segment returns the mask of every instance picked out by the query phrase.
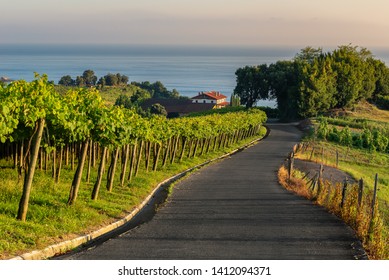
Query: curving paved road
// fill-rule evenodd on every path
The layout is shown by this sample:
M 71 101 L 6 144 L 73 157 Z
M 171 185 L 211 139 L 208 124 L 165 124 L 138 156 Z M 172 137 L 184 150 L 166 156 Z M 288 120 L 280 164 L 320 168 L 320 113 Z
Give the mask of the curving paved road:
M 288 124 L 268 124 L 271 131 L 269 137 L 257 144 L 229 158 L 204 168 L 178 183 L 167 203 L 159 210 L 151 221 L 91 249 L 64 257 L 68 259 L 282 259 L 354 259 L 363 254 L 351 229 L 345 225 L 336 217 L 328 213 L 322 208 L 283 189 L 277 182 L 276 172 L 295 143 L 299 141 L 301 134 L 296 128 Z

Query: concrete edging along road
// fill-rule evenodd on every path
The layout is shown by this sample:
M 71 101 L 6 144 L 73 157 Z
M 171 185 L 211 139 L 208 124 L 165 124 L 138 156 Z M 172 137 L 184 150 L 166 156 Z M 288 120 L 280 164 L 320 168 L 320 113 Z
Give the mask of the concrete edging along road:
M 205 166 L 215 161 L 223 159 L 240 151 L 267 137 L 271 131 L 266 126 L 267 132 L 264 137 L 256 139 L 245 145 L 228 153 L 216 158 L 190 168 L 165 180 L 157 185 L 153 190 L 143 201 L 140 205 L 136 206 L 134 210 L 127 216 L 111 224 L 91 233 L 80 236 L 71 240 L 64 241 L 54 245 L 49 246 L 41 250 L 35 250 L 12 258 L 9 260 L 38 260 L 47 259 L 56 255 L 69 251 L 89 242 L 122 226 L 130 221 L 147 205 L 154 196 L 157 191 L 168 186 L 192 171 Z

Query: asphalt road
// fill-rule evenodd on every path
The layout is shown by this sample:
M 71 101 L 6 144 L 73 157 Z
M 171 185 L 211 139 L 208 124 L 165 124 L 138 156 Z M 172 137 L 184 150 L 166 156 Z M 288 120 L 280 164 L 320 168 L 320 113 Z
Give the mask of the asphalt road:
M 90 249 L 63 257 L 67 259 L 102 259 L 109 260 L 132 259 L 274 259 L 280 260 L 289 259 L 351 259 L 360 258 L 363 252 L 352 230 L 336 217 L 310 202 L 287 191 L 278 184 L 276 173 L 294 144 L 299 141 L 301 134 L 294 126 L 286 124 L 269 124 L 271 131 L 269 137 L 255 145 L 222 161 L 210 165 L 198 171 L 176 184 L 173 193 L 150 221 Z

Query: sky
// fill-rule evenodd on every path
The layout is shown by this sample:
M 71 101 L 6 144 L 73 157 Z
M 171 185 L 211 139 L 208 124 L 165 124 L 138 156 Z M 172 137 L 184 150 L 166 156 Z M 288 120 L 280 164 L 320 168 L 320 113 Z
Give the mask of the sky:
M 285 46 L 298 46 L 335 47 L 340 45 L 351 44 L 366 47 L 389 47 L 389 1 L 385 0 L 224 0 L 32 0 L 0 0 L 0 44 L 26 43 L 77 44 L 154 44 L 177 45 Z

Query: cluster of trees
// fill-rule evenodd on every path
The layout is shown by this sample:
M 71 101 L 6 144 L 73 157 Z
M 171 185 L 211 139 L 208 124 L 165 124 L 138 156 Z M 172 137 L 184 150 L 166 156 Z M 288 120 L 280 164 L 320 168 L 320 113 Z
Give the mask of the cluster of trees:
M 351 147 L 362 148 L 367 149 L 370 151 L 377 151 L 387 153 L 389 153 L 389 138 L 383 133 L 379 129 L 375 129 L 371 130 L 366 128 L 360 133 L 351 131 L 348 126 L 347 126 L 340 130 L 336 126 L 330 127 L 326 119 L 321 119 L 319 124 L 316 130 L 316 135 L 318 139 L 326 140 L 346 146 Z
M 85 70 L 81 76 L 77 76 L 74 80 L 70 75 L 66 75 L 61 78 L 58 83 L 59 85 L 68 86 L 80 86 L 78 87 L 87 86 L 93 86 L 98 85 L 102 87 L 107 86 L 112 86 L 127 85 L 129 80 L 128 76 L 122 75 L 120 73 L 114 74 L 109 73 L 99 79 L 96 75 L 94 71 L 89 69 L 90 70 Z
M 98 85 L 102 87 L 107 86 L 113 86 L 128 85 L 126 84 L 130 81 L 129 80 L 128 76 L 124 75 L 119 74 L 121 73 L 114 74 L 108 73 L 108 74 L 100 78 L 96 85 Z
M 295 119 L 315 116 L 334 108 L 340 108 L 351 107 L 357 102 L 364 99 L 373 101 L 382 100 L 389 97 L 389 69 L 382 61 L 375 59 L 371 52 L 364 48 L 349 46 L 340 46 L 332 52 L 325 53 L 320 49 L 309 47 L 302 50 L 292 61 L 279 61 L 271 65 L 264 64 L 257 66 L 247 66 L 236 71 L 237 83 L 234 93 L 241 98 L 241 103 L 247 107 L 252 107 L 260 99 L 276 99 L 281 119 Z
M 180 96 L 179 92 L 175 89 L 171 91 L 170 91 L 164 86 L 162 82 L 158 81 L 153 83 L 148 82 L 150 81 L 146 81 L 144 82 L 132 82 L 131 84 L 148 91 L 150 93 L 152 98 L 169 98 L 173 99 L 176 98 L 180 98 Z
M 121 161 L 120 184 L 124 185 L 137 175 L 140 163 L 144 163 L 146 172 L 154 171 L 187 157 L 191 158 L 229 145 L 257 133 L 261 124 L 266 121 L 266 115 L 262 111 L 255 109 L 218 115 L 171 119 L 171 120 L 158 116 L 143 118 L 134 111 L 116 106 L 107 106 L 95 88 L 73 88 L 63 95 L 56 92 L 54 85 L 49 83 L 46 76 L 37 76 L 33 82 L 15 81 L 6 86 L 0 86 L 0 159 L 13 161 L 14 168 L 18 168 L 20 178 L 24 175 L 23 188 L 17 218 L 25 221 L 35 172 L 39 164 L 41 169 L 51 163 L 53 182 L 59 182 L 62 166 L 70 160 L 75 169 L 67 204 L 72 205 L 76 202 L 84 169 L 88 170 L 86 179 L 89 183 L 91 170 L 96 164 L 97 178 L 91 192 L 91 199 L 97 200 L 103 176 L 106 171 L 107 191 L 112 191 L 116 172 Z M 106 170 L 105 166 L 109 161 L 109 166 Z

